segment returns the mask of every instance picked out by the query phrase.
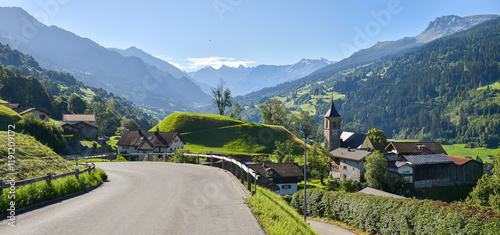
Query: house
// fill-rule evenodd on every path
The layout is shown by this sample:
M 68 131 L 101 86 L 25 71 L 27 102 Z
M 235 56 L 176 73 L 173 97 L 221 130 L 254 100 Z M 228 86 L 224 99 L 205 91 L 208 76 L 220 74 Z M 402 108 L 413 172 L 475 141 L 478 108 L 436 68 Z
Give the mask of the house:
M 7 107 L 13 110 L 22 116 L 31 113 L 36 118 L 34 119 L 42 120 L 46 122 L 48 121 L 48 119 L 51 115 L 51 114 L 47 109 L 42 107 L 40 108 L 24 108 L 20 107 L 19 103 L 0 103 L 0 105 L 6 106 Z
M 45 108 L 16 108 L 12 110 L 14 110 L 22 116 L 28 114 L 33 114 L 34 118 L 38 120 L 42 120 L 46 122 L 48 121 L 48 119 L 51 115 L 51 113 Z
M 56 125 L 63 128 L 63 134 L 66 135 L 77 134 L 80 139 L 82 139 L 92 141 L 96 141 L 98 138 L 98 129 L 101 127 L 91 122 L 83 121 L 80 121 L 76 122 L 62 122 Z
M 452 179 L 462 184 L 476 184 L 477 180 L 482 177 L 484 168 L 484 164 L 475 160 L 471 159 L 452 156 L 447 156 L 454 161 L 455 170 L 456 174 L 452 176 Z
M 443 148 L 439 142 L 401 142 L 391 141 L 385 149 L 388 152 L 397 154 L 401 156 L 408 155 L 431 154 L 437 154 L 442 153 L 447 155 L 446 151 Z
M 250 168 L 258 172 L 259 175 L 261 176 L 259 180 L 259 184 L 272 190 L 276 193 L 282 195 L 288 195 L 293 194 L 297 192 L 297 182 L 301 181 L 304 175 L 300 167 L 295 163 L 264 163 L 262 164 L 245 164 Z
M 181 137 L 177 132 L 157 132 L 159 131 L 151 132 L 139 130 L 137 131 L 129 131 L 123 134 L 120 139 L 117 143 L 118 151 L 120 153 L 128 154 L 139 153 L 170 153 L 178 149 L 183 149 L 185 144 L 184 140 Z
M 333 159 L 331 162 L 330 174 L 329 177 L 341 179 L 348 179 L 352 180 L 361 181 L 361 178 L 364 172 L 364 161 L 368 155 L 373 154 L 372 150 L 360 149 L 344 148 L 340 147 L 331 151 L 330 153 Z
M 371 140 L 369 138 L 366 134 L 362 134 L 360 133 L 343 131 L 340 137 L 341 141 L 341 145 L 340 146 L 345 148 L 362 149 L 373 149 L 374 147 Z

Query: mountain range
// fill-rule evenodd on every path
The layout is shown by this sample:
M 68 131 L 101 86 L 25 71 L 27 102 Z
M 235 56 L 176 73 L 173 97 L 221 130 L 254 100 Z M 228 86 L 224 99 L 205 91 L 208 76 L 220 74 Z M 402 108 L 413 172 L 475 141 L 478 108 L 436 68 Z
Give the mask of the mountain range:
M 291 65 L 261 65 L 254 67 L 245 67 L 241 65 L 236 68 L 223 65 L 218 69 L 208 66 L 197 71 L 189 73 L 192 78 L 200 83 L 204 83 L 211 87 L 215 87 L 220 83 L 220 79 L 224 80 L 226 86 L 231 90 L 233 95 L 243 95 L 267 87 L 271 87 L 281 83 L 288 82 L 306 76 L 315 71 L 328 65 L 336 63 L 322 58 L 318 59 L 303 59 L 296 63 Z
M 175 76 L 154 65 L 149 64 L 136 56 L 125 56 L 120 53 L 103 47 L 89 39 L 81 37 L 70 32 L 55 26 L 47 26 L 41 23 L 22 9 L 14 7 L 0 7 L 0 42 L 7 44 L 14 49 L 18 49 L 35 57 L 42 67 L 59 71 L 68 72 L 89 86 L 100 87 L 119 95 L 130 99 L 136 103 L 141 105 L 160 108 L 176 109 L 181 106 L 191 106 L 202 105 L 210 103 L 210 97 L 205 93 L 193 82 L 181 73 L 170 68 L 165 69 L 174 72 Z

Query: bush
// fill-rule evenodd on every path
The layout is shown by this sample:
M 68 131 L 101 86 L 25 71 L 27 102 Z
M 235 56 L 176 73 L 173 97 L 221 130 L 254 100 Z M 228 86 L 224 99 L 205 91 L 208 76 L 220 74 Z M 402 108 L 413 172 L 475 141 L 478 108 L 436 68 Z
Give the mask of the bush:
M 326 192 L 320 189 L 307 190 L 307 215 L 318 217 L 327 217 L 331 219 L 340 221 L 369 233 L 386 234 L 497 234 L 500 223 L 500 215 L 488 208 L 471 206 L 461 202 L 453 204 L 445 203 L 438 201 L 407 199 L 398 199 L 387 197 L 367 195 L 360 193 L 332 192 Z M 290 205 L 299 213 L 303 213 L 303 192 L 302 190 L 293 195 Z
M 15 192 L 15 203 L 16 209 L 36 204 L 45 201 L 76 192 L 83 191 L 100 183 L 107 179 L 107 175 L 103 170 L 95 168 L 90 174 L 86 172 L 80 174 L 78 179 L 74 176 L 69 176 L 53 180 L 49 183 L 46 181 L 42 181 L 18 187 Z M 0 213 L 6 212 L 10 205 L 11 199 L 8 198 L 9 192 L 8 189 L 3 191 L 3 195 L 0 199 Z
M 77 141 L 79 139 L 79 135 L 77 134 L 72 134 L 68 135 L 63 135 L 64 138 L 68 141 Z
M 126 160 L 123 156 L 119 156 L 114 160 L 112 161 L 117 162 L 127 162 L 127 158 Z
M 65 151 L 67 146 L 66 142 L 62 134 L 61 128 L 55 126 L 54 124 L 45 122 L 41 120 L 36 120 L 32 114 L 24 115 L 22 121 L 18 123 L 24 133 L 28 134 L 34 137 L 35 139 L 53 149 L 56 153 L 61 153 Z

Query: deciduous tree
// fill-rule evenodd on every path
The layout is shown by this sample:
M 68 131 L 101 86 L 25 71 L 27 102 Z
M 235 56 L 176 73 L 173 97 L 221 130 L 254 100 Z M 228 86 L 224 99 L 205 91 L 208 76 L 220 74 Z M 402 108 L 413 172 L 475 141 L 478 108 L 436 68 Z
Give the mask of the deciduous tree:
M 384 180 L 388 173 L 388 165 L 387 160 L 380 151 L 376 151 L 366 157 L 365 171 L 364 175 L 368 186 L 369 187 L 377 189 L 382 189 Z
M 226 88 L 224 90 L 224 82 L 221 78 L 219 85 L 215 88 L 212 89 L 212 96 L 213 102 L 217 107 L 219 114 L 220 115 L 224 115 L 224 114 L 226 107 L 231 107 L 232 105 L 231 98 L 231 94 L 230 90 Z

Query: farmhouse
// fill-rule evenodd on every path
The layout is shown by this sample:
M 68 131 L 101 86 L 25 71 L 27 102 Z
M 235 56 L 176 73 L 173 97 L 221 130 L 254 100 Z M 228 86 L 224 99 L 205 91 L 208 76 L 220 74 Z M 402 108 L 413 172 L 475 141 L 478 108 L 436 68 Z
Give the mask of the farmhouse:
M 249 167 L 253 169 L 259 173 L 261 177 L 259 180 L 259 184 L 268 188 L 274 191 L 275 193 L 283 195 L 288 195 L 293 194 L 297 192 L 297 183 L 303 178 L 303 174 L 301 168 L 295 163 L 265 163 L 261 164 L 245 164 Z
M 391 152 L 383 154 L 388 161 L 389 173 L 401 175 L 406 182 L 414 183 L 416 188 L 439 186 L 446 186 L 468 184 L 474 184 L 483 175 L 483 168 L 482 163 L 470 159 L 448 156 L 442 146 L 437 142 L 391 142 L 385 149 Z
M 341 179 L 348 179 L 352 180 L 361 181 L 361 178 L 364 172 L 364 161 L 368 155 L 372 154 L 372 150 L 346 148 L 340 147 L 330 152 L 333 158 L 331 162 L 330 174 L 329 177 Z
M 93 114 L 89 115 L 81 114 L 63 114 L 63 121 L 57 125 L 62 127 L 64 131 L 63 134 L 67 135 L 72 134 L 77 134 L 80 139 L 88 140 L 92 141 L 96 141 L 98 137 L 98 130 L 100 126 L 96 124 L 96 120 Z
M 31 114 L 38 120 L 42 120 L 46 122 L 48 121 L 48 119 L 51 115 L 51 114 L 47 109 L 42 107 L 38 108 L 21 108 L 19 104 L 20 103 L 1 103 L 1 105 L 3 105 L 9 108 L 10 108 L 22 116 L 24 115 Z
M 178 149 L 183 149 L 185 144 L 184 140 L 181 137 L 177 132 L 157 132 L 159 131 L 151 132 L 139 130 L 137 131 L 129 131 L 123 134 L 119 141 L 117 142 L 118 152 L 126 154 L 129 153 L 170 153 Z

